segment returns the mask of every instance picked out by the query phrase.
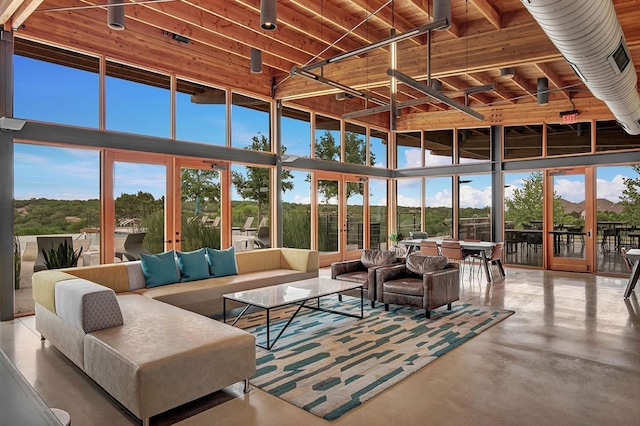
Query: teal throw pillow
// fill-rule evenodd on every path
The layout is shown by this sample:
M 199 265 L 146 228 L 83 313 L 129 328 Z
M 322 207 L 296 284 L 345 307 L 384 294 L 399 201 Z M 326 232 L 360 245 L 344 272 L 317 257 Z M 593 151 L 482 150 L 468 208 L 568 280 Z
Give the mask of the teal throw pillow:
M 180 278 L 178 274 L 178 270 L 176 266 L 175 257 L 175 251 L 172 250 L 167 252 L 156 254 L 141 254 L 141 264 L 147 288 L 150 288 L 179 282 Z
M 206 250 L 203 248 L 189 252 L 176 252 L 179 267 L 181 274 L 181 282 L 187 282 L 209 278 L 209 268 L 207 260 L 205 256 Z
M 235 256 L 235 248 L 232 246 L 225 250 L 220 250 L 207 248 L 207 253 L 209 265 L 209 272 L 212 277 L 219 277 L 232 275 L 236 275 L 238 274 Z

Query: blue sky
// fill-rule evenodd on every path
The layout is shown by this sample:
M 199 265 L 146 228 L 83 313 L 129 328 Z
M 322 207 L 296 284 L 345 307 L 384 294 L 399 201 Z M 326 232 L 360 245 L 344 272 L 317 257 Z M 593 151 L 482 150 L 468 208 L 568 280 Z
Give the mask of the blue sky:
M 94 128 L 98 128 L 98 76 L 94 73 L 76 70 L 17 56 L 14 61 L 15 68 L 14 115 L 21 118 Z M 99 198 L 98 151 L 17 144 L 15 151 L 15 199 L 41 198 L 76 199 Z M 106 127 L 112 130 L 163 137 L 169 137 L 169 93 L 167 89 L 142 85 L 111 77 L 106 78 Z M 224 145 L 226 139 L 225 128 L 226 122 L 224 106 L 219 104 L 193 104 L 189 95 L 182 94 L 177 97 L 176 133 L 179 139 Z M 115 178 L 115 195 L 147 191 L 158 197 L 164 194 L 165 188 L 164 166 L 117 163 Z M 232 106 L 232 146 L 240 148 L 249 145 L 253 136 L 269 133 L 268 114 L 248 108 Z M 600 167 L 597 172 L 597 196 L 617 203 L 624 187 L 623 177 L 638 177 L 630 167 Z M 484 207 L 490 205 L 491 191 L 489 174 L 460 177 L 471 182 L 460 184 L 461 207 Z M 283 118 L 283 140 L 289 154 L 309 156 L 310 125 L 304 121 Z M 427 191 L 427 205 L 451 205 L 451 179 L 429 179 Z M 398 182 L 399 205 L 421 206 L 419 179 L 411 179 Z M 310 197 L 305 171 L 294 171 L 294 190 L 283 193 L 283 200 L 288 202 L 309 203 Z M 575 179 L 559 176 L 557 190 L 562 198 L 579 203 L 585 192 L 577 191 Z M 419 167 L 421 163 L 421 150 L 408 147 L 399 151 L 399 168 Z M 383 181 L 370 179 L 370 204 L 384 206 L 386 189 Z M 505 196 L 509 196 L 515 188 L 521 187 L 522 181 L 530 173 L 507 173 L 505 177 Z M 425 163 L 430 166 L 450 164 L 450 158 L 430 155 L 426 153 Z M 378 160 L 386 159 L 383 149 L 387 146 L 376 142 L 372 147 Z

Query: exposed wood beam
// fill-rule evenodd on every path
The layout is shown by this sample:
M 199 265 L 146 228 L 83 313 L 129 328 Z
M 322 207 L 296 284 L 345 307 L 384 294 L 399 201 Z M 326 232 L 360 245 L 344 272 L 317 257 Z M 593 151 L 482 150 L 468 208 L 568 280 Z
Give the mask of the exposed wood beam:
M 498 29 L 502 29 L 502 16 L 498 10 L 491 4 L 486 0 L 470 0 L 474 7 L 478 9 L 487 20 Z
M 32 13 L 39 7 L 43 0 L 25 0 L 20 6 L 13 15 L 11 19 L 11 26 L 13 30 L 17 30 Z
M 568 99 L 571 99 L 570 91 L 563 88 L 567 85 L 562 78 L 551 68 L 548 63 L 536 63 L 536 66 L 549 80 L 552 83 L 559 89 L 558 92 Z
M 359 38 L 361 42 L 365 44 L 377 40 L 384 38 L 388 36 L 388 31 L 380 31 L 365 23 L 356 28 L 362 20 L 355 19 L 351 15 L 347 15 L 340 9 L 327 2 L 311 1 L 291 0 L 289 3 L 295 4 L 298 8 L 305 10 L 330 23 L 340 28 L 345 33 L 350 31 L 353 36 Z M 350 50 L 353 48 L 347 48 L 344 50 Z
M 393 3 L 392 3 L 382 9 L 370 19 L 372 20 L 381 22 L 385 26 L 389 28 L 395 28 L 398 33 L 408 31 L 416 27 L 399 14 L 393 12 Z M 363 17 L 365 13 L 370 13 L 376 10 L 386 2 L 386 0 L 352 0 L 352 3 L 358 6 L 363 12 Z M 419 45 L 419 41 L 411 39 L 414 44 Z M 428 23 L 428 20 L 423 23 Z
M 562 59 L 561 55 L 535 22 L 529 24 L 470 37 L 468 41 L 463 39 L 442 41 L 433 43 L 431 56 L 432 64 L 432 78 L 439 78 L 467 72 L 486 72 L 504 66 L 514 66 Z M 387 52 L 371 52 L 364 58 L 356 58 L 326 67 L 323 72 L 326 77 L 351 87 L 362 89 L 366 83 L 370 87 L 388 85 L 388 77 L 385 73 L 390 63 Z M 408 48 L 399 53 L 398 69 L 418 80 L 426 80 L 426 52 L 424 46 Z M 300 79 L 289 79 L 278 88 L 277 96 L 290 99 L 300 96 L 305 97 L 316 95 L 312 92 L 305 92 L 309 87 L 299 87 Z M 467 52 L 469 45 L 487 46 L 486 48 Z M 492 61 L 488 62 L 486 57 L 491 57 Z M 531 91 L 531 84 L 527 86 Z
M 8 22 L 16 10 L 20 7 L 24 0 L 3 0 L 0 3 L 1 10 L 0 15 L 0 24 L 4 25 Z

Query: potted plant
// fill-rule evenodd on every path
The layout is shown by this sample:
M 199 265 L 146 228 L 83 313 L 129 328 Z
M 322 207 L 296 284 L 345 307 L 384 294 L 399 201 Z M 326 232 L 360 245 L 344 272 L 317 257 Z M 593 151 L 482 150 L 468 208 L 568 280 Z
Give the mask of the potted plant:
M 76 267 L 82 252 L 82 247 L 76 252 L 74 250 L 72 245 L 68 245 L 66 240 L 65 242 L 59 244 L 58 248 L 51 248 L 48 253 L 45 249 L 42 249 L 45 264 L 48 269 L 57 269 L 71 267 Z
M 392 249 L 395 250 L 397 255 L 400 256 L 404 256 L 406 252 L 405 248 L 401 245 L 398 242 L 405 238 L 404 237 L 401 233 L 396 232 L 392 232 L 389 236 L 389 239 L 392 244 Z

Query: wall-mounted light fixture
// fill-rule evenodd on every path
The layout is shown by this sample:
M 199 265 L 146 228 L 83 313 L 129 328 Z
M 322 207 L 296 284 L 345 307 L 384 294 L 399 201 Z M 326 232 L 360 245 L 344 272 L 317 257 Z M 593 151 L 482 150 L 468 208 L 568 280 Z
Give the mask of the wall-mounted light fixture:
M 260 25 L 262 29 L 272 31 L 277 28 L 276 5 L 277 4 L 276 0 L 260 0 Z
M 0 130 L 5 131 L 9 131 L 11 130 L 16 131 L 20 131 L 26 123 L 26 120 L 13 118 L 9 117 L 4 117 L 0 117 Z
M 294 161 L 298 159 L 299 157 L 295 155 L 284 154 L 279 157 L 281 163 L 289 163 Z
M 125 12 L 123 4 L 125 0 L 108 0 L 107 17 L 107 23 L 109 28 L 113 30 L 120 31 L 125 30 Z
M 213 163 L 211 166 L 212 169 L 218 171 L 223 171 L 228 169 L 227 165 L 225 164 Z
M 250 67 L 251 73 L 255 74 L 259 74 L 263 72 L 262 67 L 262 51 L 251 47 L 250 56 Z
M 548 79 L 544 77 L 541 78 L 538 78 L 537 83 L 537 105 L 548 105 Z

